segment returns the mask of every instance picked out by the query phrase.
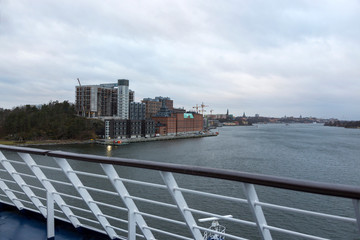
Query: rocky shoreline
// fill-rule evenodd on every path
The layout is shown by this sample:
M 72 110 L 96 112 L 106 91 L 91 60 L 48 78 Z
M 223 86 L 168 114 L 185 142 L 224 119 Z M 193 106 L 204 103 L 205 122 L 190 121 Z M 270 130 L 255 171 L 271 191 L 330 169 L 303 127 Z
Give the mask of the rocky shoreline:
M 359 129 L 360 127 L 360 121 L 329 121 L 331 122 L 327 122 L 323 125 L 326 126 L 333 126 L 337 127 L 352 128 Z

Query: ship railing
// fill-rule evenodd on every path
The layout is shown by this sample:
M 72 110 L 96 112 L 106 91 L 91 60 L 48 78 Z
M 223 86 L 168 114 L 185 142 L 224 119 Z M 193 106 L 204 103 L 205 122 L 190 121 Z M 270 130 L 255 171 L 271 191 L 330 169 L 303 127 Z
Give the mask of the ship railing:
M 255 174 L 230 170 L 148 161 L 63 152 L 22 147 L 0 145 L 0 202 L 41 214 L 47 220 L 47 235 L 49 239 L 55 237 L 55 218 L 70 223 L 76 228 L 82 227 L 105 234 L 111 239 L 203 239 L 205 232 L 215 233 L 228 239 L 329 239 L 335 236 L 360 236 L 360 188 L 355 186 L 332 184 Z M 214 231 L 197 219 L 202 217 L 217 218 L 227 229 L 227 233 Z M 292 206 L 282 206 L 283 200 L 289 198 Z M 260 201 L 260 197 L 267 199 L 271 202 Z M 303 209 L 302 206 L 312 206 L 311 209 Z M 318 212 L 319 208 L 326 212 Z M 334 207 L 328 209 L 329 204 Z

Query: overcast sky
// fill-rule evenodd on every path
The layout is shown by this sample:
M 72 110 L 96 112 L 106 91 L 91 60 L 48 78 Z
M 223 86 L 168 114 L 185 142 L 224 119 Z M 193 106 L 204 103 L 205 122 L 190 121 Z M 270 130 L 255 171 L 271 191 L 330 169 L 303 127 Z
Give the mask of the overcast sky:
M 360 120 L 360 0 L 305 1 L 209 0 L 133 1 L 111 0 L 102 1 L 82 0 L 49 1 L 45 0 L 0 0 L 0 108 L 7 108 L 28 104 L 42 104 L 54 100 L 75 102 L 75 86 L 79 77 L 83 85 L 115 82 L 121 78 L 130 79 L 130 88 L 135 91 L 135 98 L 138 102 L 145 97 L 168 96 L 174 100 L 174 106 L 189 109 L 203 102 L 208 105 L 207 112 L 213 109 L 215 113 L 226 113 L 227 108 L 233 115 L 253 115 L 257 113 L 263 116 L 310 116 L 351 120 Z

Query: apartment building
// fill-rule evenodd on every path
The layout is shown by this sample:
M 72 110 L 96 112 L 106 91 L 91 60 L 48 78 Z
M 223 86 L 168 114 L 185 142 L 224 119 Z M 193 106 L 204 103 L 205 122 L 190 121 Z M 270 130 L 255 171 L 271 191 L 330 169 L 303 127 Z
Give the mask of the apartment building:
M 129 108 L 130 96 L 134 99 L 134 91 L 129 90 L 129 80 L 125 79 L 119 79 L 117 83 L 113 83 L 96 85 L 92 85 L 76 86 L 75 99 L 75 105 L 78 115 L 86 117 L 106 117 L 113 116 L 117 117 L 121 119 L 129 119 Z
M 149 119 L 156 115 L 159 112 L 163 102 L 164 102 L 166 106 L 169 110 L 173 110 L 173 100 L 172 100 L 168 97 L 163 97 L 159 96 L 154 98 L 145 98 L 141 101 L 146 105 L 146 111 L 145 115 L 146 119 Z

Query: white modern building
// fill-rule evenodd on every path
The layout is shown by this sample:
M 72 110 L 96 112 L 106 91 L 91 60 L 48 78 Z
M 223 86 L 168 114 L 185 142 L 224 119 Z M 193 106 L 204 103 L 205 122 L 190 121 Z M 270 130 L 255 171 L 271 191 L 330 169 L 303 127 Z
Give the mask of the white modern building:
M 119 79 L 118 82 L 118 90 L 117 109 L 117 117 L 124 120 L 129 119 L 129 80 L 125 79 Z

